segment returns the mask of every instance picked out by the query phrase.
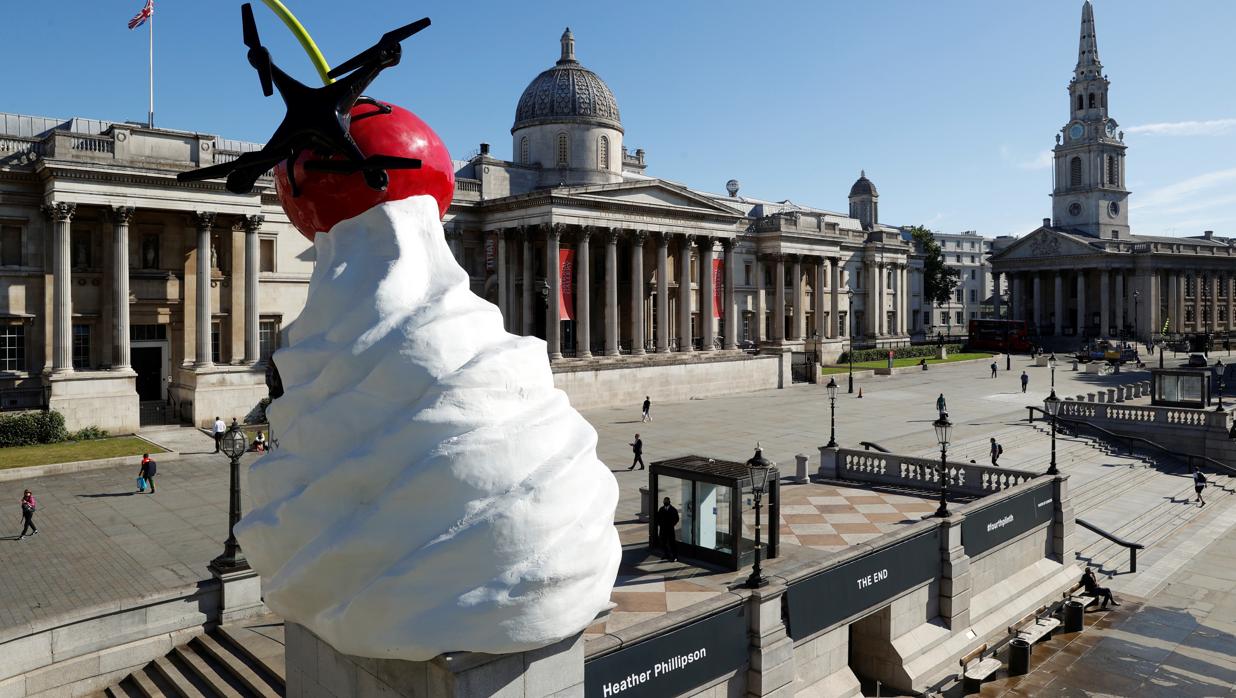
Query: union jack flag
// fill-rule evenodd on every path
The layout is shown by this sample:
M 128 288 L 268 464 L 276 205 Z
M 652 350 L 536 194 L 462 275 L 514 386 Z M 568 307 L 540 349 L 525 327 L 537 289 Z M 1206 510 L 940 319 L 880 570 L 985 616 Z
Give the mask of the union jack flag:
M 147 0 L 144 6 L 128 23 L 128 28 L 131 30 L 141 26 L 153 15 L 153 0 Z

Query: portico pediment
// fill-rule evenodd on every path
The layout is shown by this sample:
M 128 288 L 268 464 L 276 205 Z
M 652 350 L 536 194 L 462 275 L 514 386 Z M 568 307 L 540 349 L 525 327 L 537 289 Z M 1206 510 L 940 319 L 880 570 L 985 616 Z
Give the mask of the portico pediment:
M 710 198 L 702 196 L 691 191 L 659 180 L 650 180 L 584 187 L 575 187 L 557 190 L 554 194 L 575 199 L 601 201 L 609 203 L 621 203 L 671 207 L 681 209 L 693 209 L 699 212 L 740 217 L 744 214 L 738 210 L 722 205 Z
M 1101 251 L 1067 234 L 1048 228 L 1039 228 L 1004 250 L 991 256 L 993 261 L 1034 260 L 1057 257 L 1073 257 L 1087 255 L 1101 254 Z

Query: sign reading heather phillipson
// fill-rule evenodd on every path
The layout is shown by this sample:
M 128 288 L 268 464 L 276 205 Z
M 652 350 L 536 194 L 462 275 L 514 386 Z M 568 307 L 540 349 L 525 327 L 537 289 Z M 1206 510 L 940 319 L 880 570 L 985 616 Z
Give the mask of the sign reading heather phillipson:
M 748 624 L 745 605 L 722 612 L 665 634 L 657 636 L 587 662 L 585 666 L 585 698 L 657 698 L 682 694 L 702 686 L 742 667 L 748 660 Z
M 1051 483 L 1045 483 L 1020 494 L 1008 498 L 994 505 L 967 513 L 962 525 L 962 542 L 967 556 L 976 556 L 1017 537 L 1041 525 L 1053 521 L 1054 501 Z

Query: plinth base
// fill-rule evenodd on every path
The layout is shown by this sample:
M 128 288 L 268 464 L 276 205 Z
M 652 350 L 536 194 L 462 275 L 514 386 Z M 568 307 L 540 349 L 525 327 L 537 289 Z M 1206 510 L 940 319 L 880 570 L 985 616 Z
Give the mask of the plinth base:
M 464 652 L 444 654 L 425 662 L 363 658 L 342 654 L 299 623 L 286 622 L 285 626 L 287 695 L 304 698 L 389 698 L 396 696 L 411 698 L 477 698 L 495 696 L 506 698 L 582 698 L 584 694 L 584 647 L 581 634 L 541 649 L 520 653 L 497 655 Z
M 220 568 L 213 565 L 209 567 L 213 577 L 219 581 L 221 586 L 220 617 L 219 622 L 223 624 L 246 620 L 269 613 L 262 599 L 261 580 L 257 573 L 246 564 L 238 568 Z

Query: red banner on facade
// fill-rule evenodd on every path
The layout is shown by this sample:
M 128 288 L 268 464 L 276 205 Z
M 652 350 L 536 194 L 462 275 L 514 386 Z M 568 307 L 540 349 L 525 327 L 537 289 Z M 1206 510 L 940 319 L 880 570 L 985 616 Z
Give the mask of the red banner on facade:
M 560 249 L 559 253 L 560 299 L 560 320 L 574 320 L 573 298 L 574 294 L 574 250 L 568 249 Z
M 713 317 L 716 319 L 724 318 L 724 304 L 722 299 L 724 276 L 724 261 L 720 259 L 713 259 Z
M 485 267 L 486 277 L 492 276 L 495 272 L 497 268 L 497 254 L 496 250 L 497 244 L 497 239 L 493 236 L 489 236 L 484 239 Z

